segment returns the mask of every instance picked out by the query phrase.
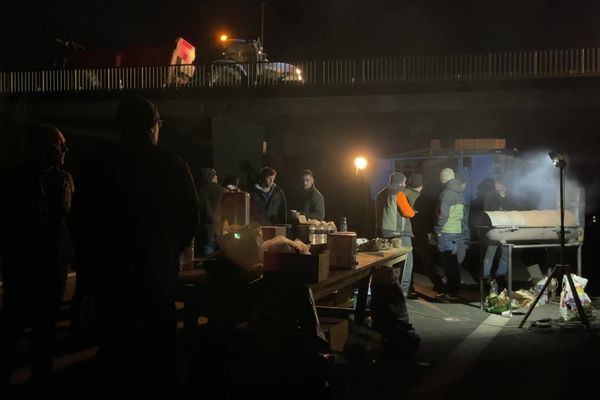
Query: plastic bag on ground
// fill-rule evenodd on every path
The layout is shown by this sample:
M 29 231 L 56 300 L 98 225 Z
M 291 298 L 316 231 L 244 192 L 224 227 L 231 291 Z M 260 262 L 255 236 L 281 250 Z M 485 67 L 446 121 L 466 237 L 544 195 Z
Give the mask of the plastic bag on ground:
M 563 320 L 567 321 L 578 318 L 579 316 L 574 297 L 566 275 L 563 275 L 562 284 L 562 290 L 560 298 L 560 303 L 559 312 Z M 591 300 L 584 290 L 587 284 L 588 280 L 575 274 L 571 274 L 576 290 L 576 291 L 585 312 L 589 319 L 592 314 L 592 305 Z

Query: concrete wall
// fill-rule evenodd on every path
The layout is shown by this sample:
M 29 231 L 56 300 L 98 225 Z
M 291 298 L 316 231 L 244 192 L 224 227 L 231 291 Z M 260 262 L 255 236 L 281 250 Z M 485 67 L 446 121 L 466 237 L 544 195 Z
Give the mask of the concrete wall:
M 373 160 L 384 154 L 397 153 L 428 147 L 430 139 L 437 138 L 450 143 L 454 138 L 491 137 L 507 138 L 508 147 L 531 148 L 553 148 L 582 156 L 572 164 L 580 163 L 586 171 L 598 161 L 595 152 L 600 145 L 599 122 L 600 94 L 593 80 L 590 84 L 513 87 L 503 88 L 501 82 L 492 88 L 455 87 L 410 93 L 409 89 L 359 93 L 360 88 L 319 93 L 308 88 L 276 93 L 243 91 L 224 94 L 178 91 L 147 94 L 158 106 L 165 120 L 160 143 L 182 155 L 195 170 L 203 166 L 215 166 L 221 178 L 230 173 L 237 173 L 249 184 L 251 179 L 246 168 L 240 169 L 240 162 L 247 160 L 256 171 L 264 164 L 277 168 L 279 184 L 291 190 L 297 185 L 297 173 L 304 168 L 314 169 L 319 187 L 336 205 L 332 218 L 351 214 L 355 203 L 348 195 L 349 187 L 358 186 L 352 161 L 359 154 Z M 106 94 L 102 96 L 32 97 L 4 102 L 2 152 L 10 154 L 19 124 L 27 120 L 42 120 L 60 126 L 74 146 L 70 159 L 76 158 L 76 152 L 116 138 L 112 121 L 117 102 L 115 94 Z M 262 140 L 268 142 L 268 154 L 262 155 Z M 367 182 L 374 167 L 372 162 L 367 171 Z M 569 173 L 576 173 L 576 168 L 571 168 Z M 9 125 L 11 134 L 6 133 Z
M 263 142 L 266 138 L 265 127 L 259 124 L 237 120 L 233 118 L 221 116 L 216 116 L 211 118 L 212 132 L 212 146 L 214 158 L 214 166 L 217 171 L 220 180 L 222 180 L 229 174 L 237 174 L 240 178 L 240 184 L 247 187 L 254 182 L 254 172 L 257 172 L 262 166 L 263 158 L 262 154 Z

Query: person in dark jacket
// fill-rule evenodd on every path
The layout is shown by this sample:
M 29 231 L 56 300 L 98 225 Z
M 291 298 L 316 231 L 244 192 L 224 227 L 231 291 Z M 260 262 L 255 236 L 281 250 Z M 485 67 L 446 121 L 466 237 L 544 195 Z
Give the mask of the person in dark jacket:
M 407 182 L 406 189 L 406 195 L 411 206 L 416 212 L 419 211 L 411 221 L 411 226 L 413 230 L 413 237 L 412 241 L 413 249 L 413 265 L 416 258 L 422 265 L 423 270 L 430 278 L 435 287 L 441 287 L 441 279 L 435 271 L 433 258 L 431 248 L 427 239 L 427 233 L 431 231 L 431 218 L 427 221 L 427 213 L 422 213 L 428 209 L 423 206 L 427 201 L 426 196 L 421 196 L 424 186 L 423 178 L 422 174 L 416 172 L 411 174 Z M 408 293 L 407 298 L 415 300 L 418 296 L 411 281 L 410 289 Z
M 287 220 L 287 211 L 286 198 L 284 193 L 275 183 L 276 175 L 276 171 L 269 167 L 263 167 L 260 172 L 258 182 L 250 191 L 251 203 L 251 221 L 262 225 L 285 224 Z
M 0 392 L 8 389 L 10 373 L 25 325 L 31 321 L 32 333 L 32 378 L 35 384 L 45 385 L 51 376 L 56 335 L 56 322 L 65 287 L 68 267 L 74 254 L 66 217 L 70 210 L 74 185 L 70 174 L 62 168 L 67 150 L 65 140 L 60 130 L 52 126 L 38 125 L 31 130 L 30 139 L 31 157 L 5 174 L 0 180 L 6 191 L 0 198 L 0 255 L 3 279 L 3 307 L 0 331 L 2 352 L 0 359 L 1 377 Z
M 422 174 L 418 173 L 412 173 L 410 177 L 407 182 L 406 189 L 406 195 L 411 206 L 415 205 L 417 200 L 420 196 L 423 188 L 423 179 Z
M 299 213 L 305 215 L 307 219 L 322 220 L 325 218 L 325 211 L 324 198 L 320 191 L 315 186 L 314 176 L 311 170 L 307 169 L 302 171 L 302 177 L 301 186 L 295 197 L 295 211 L 297 211 L 296 218 Z
M 508 194 L 505 185 L 499 178 L 495 180 L 494 190 L 487 193 L 484 200 L 484 211 L 508 211 L 515 210 L 516 208 L 512 199 Z M 483 261 L 483 278 L 489 281 L 492 277 L 492 269 L 499 246 L 493 245 L 488 245 Z M 495 273 L 495 276 L 504 278 L 506 276 L 508 268 L 508 248 L 504 246 L 500 246 L 500 256 Z
M 217 230 L 219 226 L 220 218 L 219 204 L 222 196 L 226 189 L 219 185 L 216 171 L 212 168 L 202 168 L 197 190 L 200 216 L 200 225 L 197 237 L 196 249 L 198 250 L 198 254 L 202 256 L 206 256 L 214 252 L 217 248 Z
M 117 147 L 97 157 L 96 166 L 88 171 L 87 182 L 76 202 L 79 226 L 86 227 L 84 249 L 92 250 L 94 254 L 84 254 L 87 272 L 94 284 L 92 291 L 97 309 L 98 337 L 98 358 L 102 372 L 111 384 L 130 387 L 143 387 L 152 382 L 153 387 L 172 387 L 177 381 L 178 348 L 176 326 L 175 303 L 180 253 L 189 245 L 198 227 L 198 205 L 194 182 L 187 164 L 182 160 L 161 150 L 157 145 L 162 122 L 154 104 L 141 96 L 128 96 L 120 102 L 115 117 L 122 138 Z
M 434 227 L 437 242 L 437 246 L 440 253 L 440 261 L 446 275 L 446 282 L 444 292 L 435 297 L 442 300 L 453 300 L 457 298 L 460 290 L 460 269 L 458 259 L 458 248 L 461 241 L 465 240 L 465 232 L 468 225 L 467 219 L 468 217 L 465 211 L 465 203 L 462 188 L 462 182 L 455 178 L 454 171 L 449 168 L 443 168 L 440 173 L 440 181 L 444 186 L 438 202 L 436 223 Z

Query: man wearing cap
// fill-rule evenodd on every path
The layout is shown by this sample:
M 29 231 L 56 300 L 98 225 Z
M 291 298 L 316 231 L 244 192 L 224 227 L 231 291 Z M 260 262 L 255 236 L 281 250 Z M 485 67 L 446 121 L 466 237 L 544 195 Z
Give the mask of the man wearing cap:
M 468 226 L 463 193 L 462 188 L 462 182 L 455 178 L 454 171 L 450 168 L 443 168 L 440 173 L 440 181 L 444 186 L 438 202 L 436 222 L 434 228 L 437 242 L 437 246 L 440 253 L 440 261 L 445 272 L 447 280 L 445 285 L 444 292 L 435 297 L 441 300 L 455 300 L 458 296 L 460 289 L 460 270 L 457 253 L 459 244 L 463 237 L 464 228 Z
M 113 384 L 140 387 L 150 382 L 157 387 L 172 387 L 176 381 L 178 351 L 175 311 L 175 302 L 180 253 L 190 244 L 198 226 L 198 207 L 194 182 L 188 167 L 184 161 L 165 152 L 157 146 L 162 122 L 154 104 L 141 96 L 129 96 L 121 101 L 117 109 L 116 120 L 121 139 L 117 147 L 93 160 L 97 164 L 86 170 L 86 180 L 76 207 L 79 226 L 87 227 L 80 247 L 94 253 L 87 254 L 85 266 L 93 277 L 93 294 L 98 310 L 99 340 L 98 358 L 102 371 Z
M 410 223 L 414 234 L 412 241 L 413 247 L 413 267 L 414 265 L 414 253 L 416 252 L 420 261 L 423 265 L 426 272 L 430 275 L 430 269 L 429 265 L 433 264 L 431 257 L 427 240 L 427 233 L 430 231 L 423 227 L 425 222 L 423 217 L 419 212 Z M 421 201 L 417 202 L 421 195 L 423 188 L 423 178 L 421 173 L 413 172 L 408 179 L 406 187 L 406 195 L 410 205 L 416 212 L 417 208 L 417 203 L 420 205 L 418 210 L 422 210 L 422 206 Z M 411 278 L 410 288 L 407 295 L 408 299 L 415 299 L 419 296 L 414 289 L 412 282 L 412 273 Z
M 371 282 L 372 298 L 372 311 L 373 327 L 390 340 L 395 338 L 398 331 L 406 331 L 412 329 L 408 323 L 408 316 L 405 299 L 409 288 L 412 269 L 412 252 L 409 252 L 404 263 L 404 268 L 400 269 L 400 265 L 395 265 L 391 268 L 386 266 L 375 268 Z M 376 230 L 378 235 L 383 238 L 400 238 L 402 246 L 411 247 L 412 232 L 410 218 L 414 217 L 415 213 L 406 196 L 406 178 L 401 172 L 393 172 L 389 179 L 389 184 L 380 191 L 376 198 Z
M 418 173 L 412 173 L 407 182 L 406 189 L 406 195 L 410 204 L 413 208 L 416 202 L 420 195 L 423 188 L 423 179 L 422 174 Z

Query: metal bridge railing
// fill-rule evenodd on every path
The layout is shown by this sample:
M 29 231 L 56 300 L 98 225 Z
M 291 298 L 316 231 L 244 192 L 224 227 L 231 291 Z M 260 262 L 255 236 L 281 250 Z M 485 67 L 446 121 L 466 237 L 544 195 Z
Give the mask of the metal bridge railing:
M 0 73 L 0 94 L 94 91 L 135 90 L 177 88 L 249 88 L 269 86 L 319 86 L 387 84 L 410 82 L 433 82 L 478 81 L 559 78 L 585 76 L 600 76 L 600 48 L 546 50 L 437 56 L 393 57 L 296 62 L 288 63 L 256 63 L 252 64 L 220 63 L 193 65 L 150 66 L 5 72 Z

